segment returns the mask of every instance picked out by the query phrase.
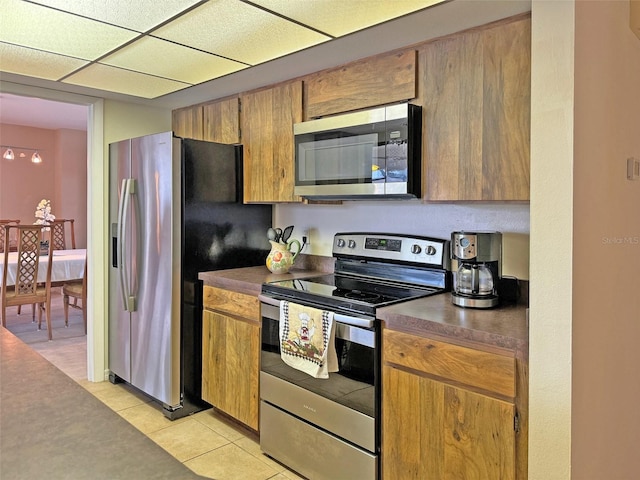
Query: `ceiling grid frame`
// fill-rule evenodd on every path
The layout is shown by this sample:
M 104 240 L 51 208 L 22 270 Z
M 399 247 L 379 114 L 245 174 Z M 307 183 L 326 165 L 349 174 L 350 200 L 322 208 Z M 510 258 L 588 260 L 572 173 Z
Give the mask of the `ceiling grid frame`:
M 147 99 L 154 99 L 295 53 L 430 7 L 444 0 L 349 0 L 162 0 L 160 9 L 157 0 L 110 0 L 86 0 L 75 2 L 63 0 L 0 0 L 3 14 L 0 20 L 0 71 Z M 334 15 L 338 8 L 342 13 L 338 16 Z

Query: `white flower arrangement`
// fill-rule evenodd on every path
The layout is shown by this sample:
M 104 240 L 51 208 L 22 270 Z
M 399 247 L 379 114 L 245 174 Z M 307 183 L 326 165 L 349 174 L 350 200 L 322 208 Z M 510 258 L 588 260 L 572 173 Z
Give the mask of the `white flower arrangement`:
M 54 221 L 56 217 L 51 213 L 51 209 L 50 200 L 42 199 L 39 203 L 36 209 L 35 214 L 36 220 L 33 225 L 50 225 L 50 223 Z M 45 230 L 49 230 L 48 228 Z

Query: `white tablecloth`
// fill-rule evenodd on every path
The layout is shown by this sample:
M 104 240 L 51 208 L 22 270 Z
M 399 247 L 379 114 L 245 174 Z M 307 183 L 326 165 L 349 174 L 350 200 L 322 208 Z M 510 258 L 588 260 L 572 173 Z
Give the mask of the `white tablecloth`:
M 55 250 L 53 253 L 52 282 L 62 282 L 82 278 L 84 273 L 84 266 L 86 259 L 86 249 L 73 249 L 69 250 Z M 9 285 L 15 284 L 15 279 L 17 263 L 17 252 L 9 252 L 8 265 L 7 281 Z M 40 265 L 38 271 L 38 282 L 45 282 L 48 262 L 48 256 L 40 256 Z M 0 274 L 4 266 L 4 254 L 0 254 Z M 0 279 L 0 288 L 1 286 L 1 277 Z

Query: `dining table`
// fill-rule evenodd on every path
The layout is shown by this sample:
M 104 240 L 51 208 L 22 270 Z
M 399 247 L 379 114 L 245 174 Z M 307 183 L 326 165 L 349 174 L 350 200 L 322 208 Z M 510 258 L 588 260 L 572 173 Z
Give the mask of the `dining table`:
M 52 267 L 51 280 L 52 284 L 61 284 L 67 281 L 73 280 L 82 279 L 84 274 L 84 267 L 86 260 L 86 249 L 70 249 L 66 250 L 54 250 L 52 254 Z M 14 285 L 15 281 L 17 266 L 18 252 L 9 252 L 8 256 L 7 285 Z M 38 269 L 38 282 L 45 282 L 49 256 L 43 254 L 40 258 L 40 265 Z M 4 254 L 0 254 L 0 273 L 4 267 Z

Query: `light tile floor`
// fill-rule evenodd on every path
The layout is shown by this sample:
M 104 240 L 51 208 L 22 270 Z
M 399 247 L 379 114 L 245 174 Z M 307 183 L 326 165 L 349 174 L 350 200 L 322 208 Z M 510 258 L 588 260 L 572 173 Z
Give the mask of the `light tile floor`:
M 24 332 L 17 328 L 8 328 L 21 337 L 26 336 L 31 347 L 145 434 L 169 453 L 196 473 L 204 477 L 220 480 L 282 480 L 303 478 L 261 453 L 257 435 L 210 409 L 172 422 L 164 416 L 159 405 L 149 397 L 126 384 L 96 383 L 87 381 L 86 338 L 82 333 L 82 320 L 78 311 L 72 310 L 69 329 L 55 327 L 58 322 L 54 321 L 54 341 L 46 341 L 46 330 L 35 332 L 33 326 L 21 319 L 24 326 Z M 52 317 L 62 319 L 61 307 L 57 309 L 58 298 L 53 300 Z M 8 327 L 12 326 L 12 320 L 8 318 Z
M 172 421 L 164 416 L 159 405 L 144 394 L 125 384 L 98 383 L 88 382 L 86 378 L 76 380 L 95 396 L 145 434 L 152 440 L 196 473 L 205 477 L 220 480 L 235 480 L 298 479 L 302 478 L 261 453 L 258 439 L 256 435 L 210 409 L 179 419 Z

